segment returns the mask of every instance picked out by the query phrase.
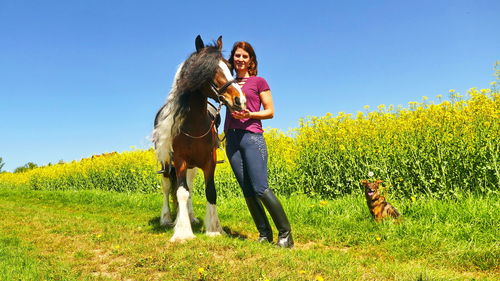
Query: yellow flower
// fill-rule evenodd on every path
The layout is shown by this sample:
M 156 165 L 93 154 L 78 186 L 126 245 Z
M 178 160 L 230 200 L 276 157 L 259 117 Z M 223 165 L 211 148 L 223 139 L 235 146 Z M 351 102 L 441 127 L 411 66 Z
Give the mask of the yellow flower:
M 328 202 L 323 200 L 324 201 L 321 201 L 319 202 L 320 206 L 325 206 L 329 203 Z
M 198 268 L 198 274 L 201 275 L 205 272 L 205 269 L 203 267 L 199 267 L 201 268 Z
M 450 93 L 452 94 L 456 92 L 454 89 L 450 89 L 449 92 Z
M 381 237 L 380 236 L 376 236 L 376 238 L 374 238 L 378 241 L 381 241 Z
M 416 197 L 415 196 L 411 196 L 411 199 L 414 203 L 416 201 Z
M 316 275 L 315 280 L 318 281 L 324 281 L 324 278 L 320 275 Z
M 300 274 L 302 275 L 306 273 L 306 271 L 304 270 L 300 270 L 299 273 Z

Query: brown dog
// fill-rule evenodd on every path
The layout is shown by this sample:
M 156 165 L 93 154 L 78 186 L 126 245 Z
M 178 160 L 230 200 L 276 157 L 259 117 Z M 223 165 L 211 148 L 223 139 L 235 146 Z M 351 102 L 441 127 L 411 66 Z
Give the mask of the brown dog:
M 367 202 L 368 207 L 370 211 L 376 222 L 380 222 L 384 218 L 390 216 L 397 219 L 400 215 L 398 211 L 389 203 L 385 199 L 381 194 L 381 192 L 378 185 L 384 181 L 378 180 L 374 182 L 370 182 L 367 180 L 362 180 L 361 182 L 365 187 L 365 195 Z

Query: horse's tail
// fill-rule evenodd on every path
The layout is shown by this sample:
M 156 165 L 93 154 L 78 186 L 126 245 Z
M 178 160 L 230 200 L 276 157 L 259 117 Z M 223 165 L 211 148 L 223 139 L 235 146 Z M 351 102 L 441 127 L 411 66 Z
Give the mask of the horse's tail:
M 154 121 L 154 126 L 152 127 L 156 128 L 160 120 L 160 117 L 162 112 L 166 106 L 168 104 L 164 104 L 158 111 L 156 114 Z
M 171 155 L 173 151 L 172 146 L 173 139 L 177 134 L 180 126 L 175 124 L 180 122 L 174 120 L 176 108 L 175 107 L 179 93 L 177 91 L 177 83 L 183 63 L 181 63 L 178 67 L 172 83 L 172 88 L 165 103 L 156 114 L 154 121 L 154 128 L 152 134 L 152 139 L 158 160 L 163 164 L 169 164 Z
M 155 126 L 152 135 L 152 139 L 156 153 L 157 158 L 164 166 L 169 165 L 171 152 L 173 151 L 172 146 L 172 134 L 171 130 L 172 128 L 171 117 L 167 116 L 162 119 L 163 115 L 163 112 L 166 107 L 164 106 L 158 113 L 155 119 Z

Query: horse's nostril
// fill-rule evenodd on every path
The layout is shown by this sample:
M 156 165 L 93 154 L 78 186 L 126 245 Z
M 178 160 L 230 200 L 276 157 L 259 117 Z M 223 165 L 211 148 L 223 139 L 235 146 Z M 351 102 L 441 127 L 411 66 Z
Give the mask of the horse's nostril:
M 239 106 L 241 105 L 240 98 L 239 97 L 235 97 L 235 104 Z

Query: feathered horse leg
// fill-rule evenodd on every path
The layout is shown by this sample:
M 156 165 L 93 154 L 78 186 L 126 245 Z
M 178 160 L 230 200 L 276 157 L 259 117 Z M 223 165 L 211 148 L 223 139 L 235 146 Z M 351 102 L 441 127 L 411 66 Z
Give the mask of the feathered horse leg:
M 189 240 L 195 238 L 195 236 L 192 231 L 188 208 L 188 203 L 190 195 L 189 188 L 187 184 L 187 166 L 185 162 L 178 164 L 175 160 L 176 165 L 178 184 L 177 193 L 178 206 L 178 210 L 177 217 L 174 229 L 174 233 L 170 240 L 172 242 L 182 241 Z
M 216 149 L 217 148 L 213 147 L 212 159 L 204 170 L 205 182 L 205 190 L 207 202 L 206 216 L 205 225 L 206 231 L 206 235 L 211 236 L 217 236 L 225 233 L 222 228 L 218 215 L 216 208 L 216 192 L 214 178 L 215 169 L 216 161 Z
M 192 168 L 194 169 L 188 169 L 187 172 L 187 184 L 189 192 L 188 205 L 187 203 L 189 217 L 192 224 L 196 224 L 200 222 L 199 221 L 195 216 L 193 208 L 192 192 L 194 185 L 194 180 L 197 172 L 197 168 Z
M 172 227 L 174 224 L 172 220 L 171 213 L 169 198 L 171 191 L 172 193 L 172 188 L 176 188 L 176 177 L 175 170 L 172 166 L 168 168 L 163 168 L 162 177 L 162 188 L 164 197 L 162 209 L 160 219 L 160 225 Z M 177 201 L 174 193 L 174 206 L 176 206 Z

